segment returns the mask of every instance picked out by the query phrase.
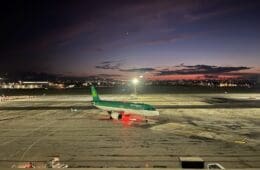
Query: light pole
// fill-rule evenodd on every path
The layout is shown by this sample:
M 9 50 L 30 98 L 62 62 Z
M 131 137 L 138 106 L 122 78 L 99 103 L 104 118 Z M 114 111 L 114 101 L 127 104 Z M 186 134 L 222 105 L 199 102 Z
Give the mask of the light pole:
M 132 82 L 134 86 L 134 94 L 136 95 L 137 94 L 136 85 L 138 84 L 139 80 L 136 78 L 135 77 L 132 81 Z

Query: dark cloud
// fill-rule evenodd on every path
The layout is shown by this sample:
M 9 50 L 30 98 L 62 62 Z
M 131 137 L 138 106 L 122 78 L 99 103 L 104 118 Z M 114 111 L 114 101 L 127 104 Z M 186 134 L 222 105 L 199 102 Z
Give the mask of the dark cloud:
M 117 74 L 97 74 L 98 77 L 104 78 L 108 78 L 121 77 L 121 75 Z
M 144 72 L 148 72 L 155 71 L 155 68 L 141 68 L 125 69 L 121 69 L 122 63 L 123 62 L 117 61 L 104 61 L 102 62 L 98 65 L 96 65 L 96 68 L 101 69 L 114 70 L 118 70 L 122 72 L 139 72 L 143 73 Z
M 116 70 L 118 70 L 122 72 L 137 72 L 141 73 L 148 72 L 152 72 L 156 70 L 157 69 L 149 67 L 139 68 L 123 69 L 121 68 L 122 64 L 122 60 L 118 61 L 110 60 L 112 61 L 104 61 L 102 62 L 98 65 L 96 65 L 96 68 L 99 69 Z
M 154 68 L 135 68 L 133 69 L 120 69 L 120 71 L 127 72 L 139 72 L 143 73 L 144 72 L 149 72 L 157 70 Z
M 117 62 L 115 61 L 105 61 L 101 62 L 101 64 L 111 64 Z
M 97 69 L 101 69 L 114 70 L 119 70 L 121 65 L 123 64 L 119 61 L 105 61 L 101 63 L 100 64 L 95 66 Z
M 223 67 L 219 66 L 203 65 L 196 65 L 192 66 L 186 65 L 181 65 L 182 68 L 181 69 L 173 70 L 162 70 L 157 73 L 157 75 L 180 75 L 197 74 L 216 74 L 229 73 L 235 71 L 246 70 L 251 68 L 249 67 L 242 66 L 238 67 Z

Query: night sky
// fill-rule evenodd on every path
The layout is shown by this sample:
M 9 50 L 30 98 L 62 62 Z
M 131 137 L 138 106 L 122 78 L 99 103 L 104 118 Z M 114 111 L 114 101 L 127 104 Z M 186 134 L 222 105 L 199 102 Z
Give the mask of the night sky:
M 246 0 L 169 0 L 120 0 L 116 1 L 110 0 L 95 0 L 91 1 L 85 0 L 73 0 L 69 1 L 61 0 L 11 1 L 1 1 L 1 28 L 0 72 L 41 72 L 79 77 L 89 76 L 93 75 L 123 79 L 127 79 L 136 76 L 142 75 L 146 78 L 153 79 L 207 79 L 248 78 L 260 76 L 260 1 Z

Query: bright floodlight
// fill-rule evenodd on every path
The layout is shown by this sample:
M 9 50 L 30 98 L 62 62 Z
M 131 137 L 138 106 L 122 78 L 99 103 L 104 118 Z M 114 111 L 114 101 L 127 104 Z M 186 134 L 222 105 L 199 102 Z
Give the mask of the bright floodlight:
M 132 81 L 132 82 L 134 85 L 138 84 L 139 80 L 136 78 L 135 77 Z

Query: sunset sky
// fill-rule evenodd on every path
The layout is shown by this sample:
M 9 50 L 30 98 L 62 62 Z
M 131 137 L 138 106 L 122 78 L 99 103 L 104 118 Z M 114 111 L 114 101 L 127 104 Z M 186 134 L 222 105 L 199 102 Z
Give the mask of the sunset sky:
M 211 79 L 234 78 L 248 78 L 260 76 L 260 1 L 246 0 L 150 0 L 88 0 L 66 1 L 46 0 L 33 1 L 11 0 L 1 2 L 1 42 L 1 53 L 0 72 L 41 72 L 79 77 L 90 76 L 94 75 L 124 79 L 141 75 L 150 79 Z

